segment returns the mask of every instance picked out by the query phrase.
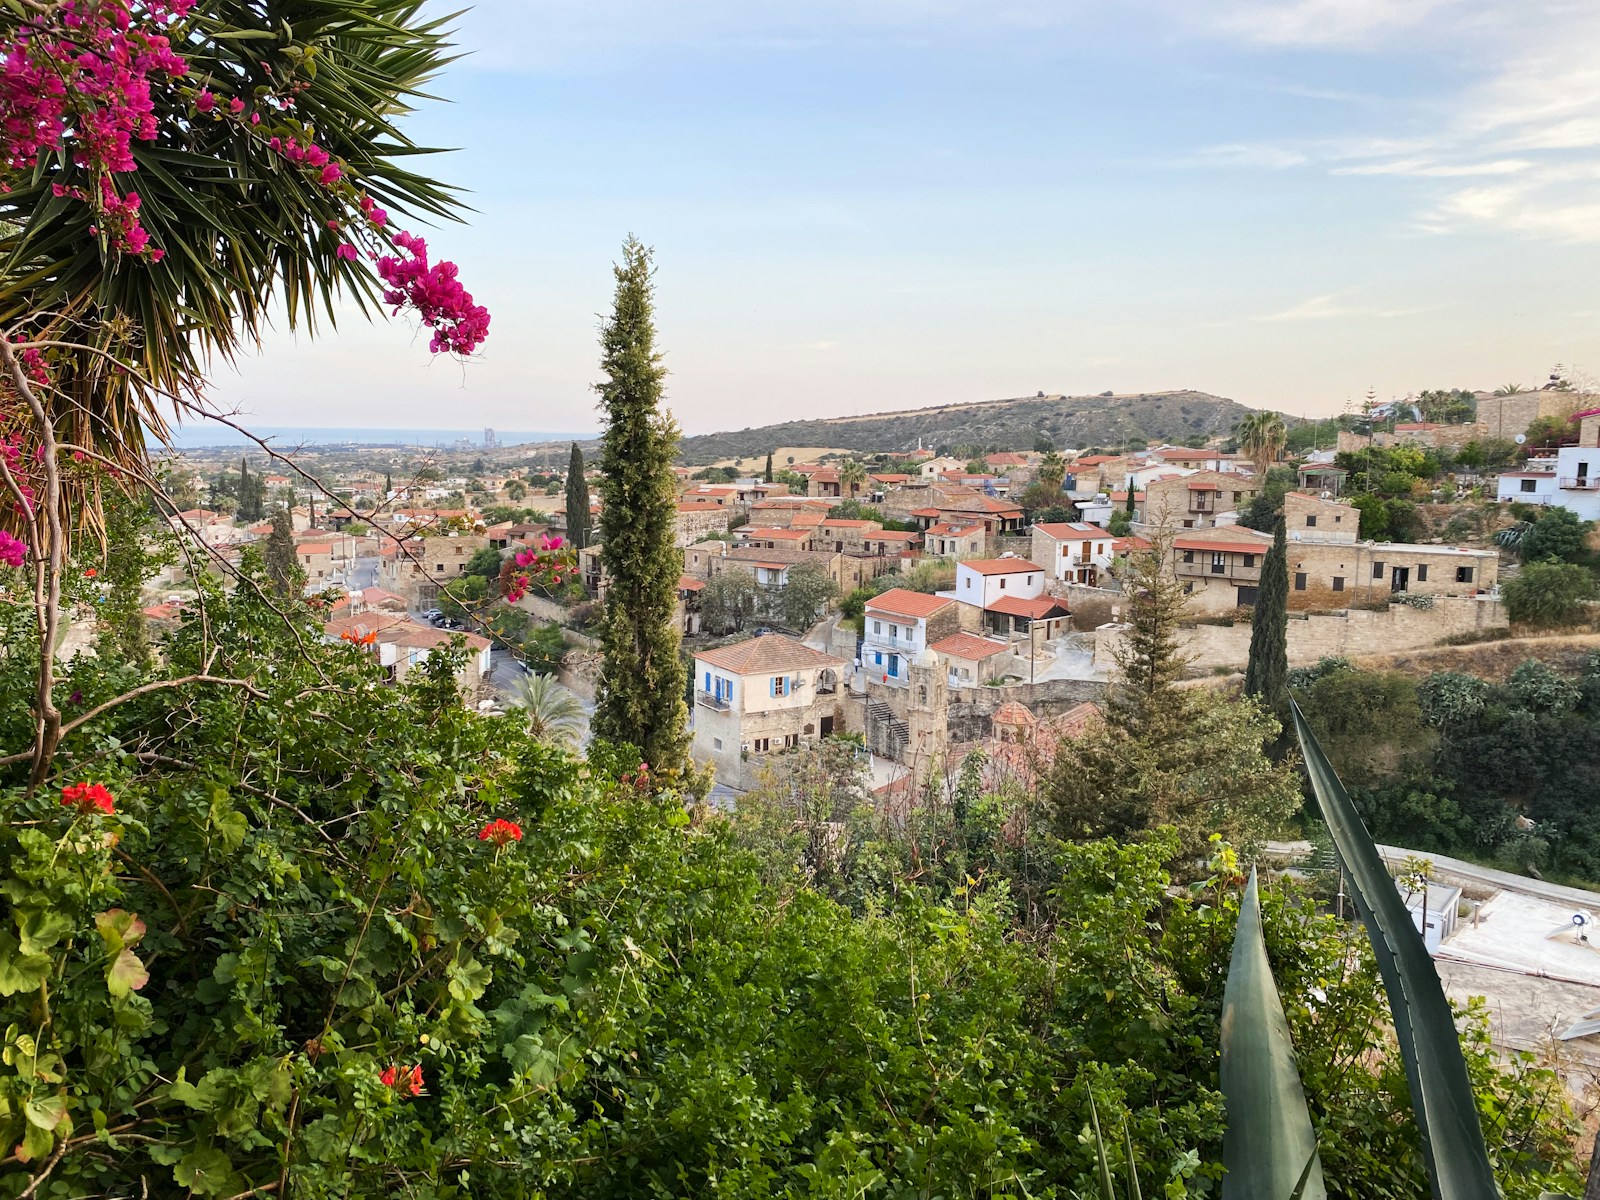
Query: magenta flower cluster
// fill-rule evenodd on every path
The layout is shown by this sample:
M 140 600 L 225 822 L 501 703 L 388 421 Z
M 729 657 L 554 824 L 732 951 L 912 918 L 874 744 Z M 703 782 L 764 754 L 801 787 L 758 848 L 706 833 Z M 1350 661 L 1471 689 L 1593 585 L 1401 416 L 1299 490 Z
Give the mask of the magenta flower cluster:
M 423 323 L 434 330 L 429 349 L 434 353 L 447 352 L 465 355 L 473 352 L 487 336 L 490 316 L 486 308 L 476 304 L 457 278 L 458 269 L 453 262 L 429 264 L 426 241 L 402 230 L 394 236 L 393 242 L 406 256 L 383 255 L 377 261 L 378 275 L 388 286 L 383 295 L 384 301 L 398 308 L 408 306 L 416 310 Z
M 72 162 L 101 180 L 93 198 L 104 219 L 104 231 L 117 250 L 138 256 L 150 251 L 148 234 L 139 226 L 137 192 L 121 197 L 108 176 L 135 170 L 132 142 L 156 138 L 152 80 L 182 78 L 189 68 L 162 30 L 187 14 L 194 0 L 145 0 L 137 16 L 125 0 L 67 0 L 49 14 L 26 20 L 11 41 L 0 48 L 0 161 L 15 169 L 30 169 L 72 141 Z

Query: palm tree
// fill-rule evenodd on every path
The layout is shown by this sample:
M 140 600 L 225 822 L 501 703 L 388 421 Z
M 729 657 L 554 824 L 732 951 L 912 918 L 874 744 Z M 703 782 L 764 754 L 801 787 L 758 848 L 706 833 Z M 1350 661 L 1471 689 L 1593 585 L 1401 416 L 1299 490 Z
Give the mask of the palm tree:
M 1520 393 L 1524 390 L 1523 386 L 1517 383 L 1508 383 L 1496 388 L 1492 395 L 1499 397 L 1516 395 Z
M 865 467 L 859 462 L 852 459 L 841 464 L 838 472 L 841 483 L 848 487 L 848 496 L 852 498 L 856 496 L 860 489 L 866 482 L 868 477 Z
M 578 697 L 550 674 L 534 674 L 522 680 L 518 688 L 518 699 L 525 712 L 529 734 L 537 741 L 569 746 L 575 744 L 584 725 L 584 709 Z
M 1042 458 L 1037 468 L 1036 477 L 1040 485 L 1052 492 L 1059 491 L 1064 480 L 1066 471 L 1066 460 L 1052 448 Z
M 1267 410 L 1251 413 L 1239 423 L 1237 434 L 1241 451 L 1253 462 L 1258 476 L 1264 476 L 1271 463 L 1281 457 L 1287 445 L 1287 428 L 1281 415 Z

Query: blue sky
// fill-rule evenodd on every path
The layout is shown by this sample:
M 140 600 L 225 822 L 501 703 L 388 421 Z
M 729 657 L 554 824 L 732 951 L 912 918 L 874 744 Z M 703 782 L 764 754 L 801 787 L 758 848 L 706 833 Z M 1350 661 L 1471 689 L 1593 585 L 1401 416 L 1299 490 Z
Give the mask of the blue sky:
M 473 362 L 434 359 L 403 321 L 366 328 L 354 319 L 314 344 L 284 336 L 216 383 L 216 400 L 263 423 L 575 429 L 592 428 L 597 319 L 610 300 L 610 264 L 629 231 L 655 247 L 670 405 L 688 432 L 1046 391 L 1200 389 L 1295 413 L 1333 414 L 1374 386 L 1383 397 L 1431 387 L 1539 383 L 1555 361 L 1600 373 L 1600 6 L 1563 0 L 1213 0 L 1125 0 L 1117 5 L 1035 0 L 669 0 L 489 0 L 461 19 L 459 41 L 468 54 L 435 87 L 452 101 L 417 114 L 417 140 L 461 149 L 434 161 L 436 173 L 471 190 L 470 222 L 428 233 L 495 317 L 490 342 Z

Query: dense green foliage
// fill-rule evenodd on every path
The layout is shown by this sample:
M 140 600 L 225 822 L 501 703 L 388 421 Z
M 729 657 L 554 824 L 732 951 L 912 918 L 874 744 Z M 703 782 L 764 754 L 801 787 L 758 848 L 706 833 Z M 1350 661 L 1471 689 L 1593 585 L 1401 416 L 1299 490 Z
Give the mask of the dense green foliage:
M 1585 602 L 1595 595 L 1598 585 L 1594 573 L 1582 565 L 1552 559 L 1526 563 L 1518 575 L 1506 582 L 1502 589 L 1509 617 L 1513 622 L 1546 628 L 1574 624 L 1585 617 Z
M 299 563 L 294 539 L 291 513 L 285 506 L 274 507 L 270 520 L 271 528 L 264 547 L 266 573 L 271 587 L 281 598 L 299 597 L 305 586 L 305 574 Z
M 641 243 L 630 237 L 617 267 L 613 312 L 601 330 L 602 366 L 607 379 L 598 386 L 606 421 L 600 464 L 603 477 L 600 527 L 603 561 L 609 580 L 602 623 L 603 667 L 593 725 L 598 736 L 639 747 L 645 761 L 665 770 L 682 765 L 687 745 L 686 670 L 680 657 L 675 610 L 684 557 L 675 544 L 677 486 L 671 467 L 679 436 L 670 416 L 661 406 L 664 371 L 655 343 L 651 254 Z
M 1415 684 L 1408 677 L 1335 667 L 1299 695 L 1309 719 L 1377 841 L 1495 863 L 1522 873 L 1533 867 L 1548 877 L 1600 882 L 1600 831 L 1593 817 L 1593 797 L 1600 778 L 1600 658 L 1593 655 L 1583 676 L 1571 680 L 1530 659 L 1503 686 L 1451 671 L 1434 674 Z

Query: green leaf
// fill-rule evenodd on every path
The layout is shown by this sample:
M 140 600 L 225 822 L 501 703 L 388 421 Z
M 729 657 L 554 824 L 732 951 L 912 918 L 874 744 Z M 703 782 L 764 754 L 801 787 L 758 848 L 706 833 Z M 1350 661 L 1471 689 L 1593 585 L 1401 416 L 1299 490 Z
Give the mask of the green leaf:
M 61 1096 L 51 1096 L 45 1098 L 30 1100 L 23 1105 L 24 1115 L 28 1123 L 42 1130 L 52 1131 L 66 1119 L 67 1115 L 65 1098 Z
M 21 949 L 24 954 L 30 955 L 42 953 L 54 947 L 72 928 L 73 922 L 67 914 L 51 909 L 19 909 L 15 914 L 21 937 Z
M 132 991 L 141 989 L 149 980 L 149 974 L 141 960 L 129 949 L 122 949 L 106 970 L 106 979 L 109 992 L 116 997 L 125 997 Z
M 45 954 L 22 954 L 17 938 L 8 931 L 0 931 L 0 997 L 38 989 L 48 976 L 51 968 L 51 959 Z
M 1223 1200 L 1287 1200 L 1296 1193 L 1306 1200 L 1321 1200 L 1326 1196 L 1313 1128 L 1297 1066 L 1290 1031 L 1273 977 L 1262 932 L 1257 875 L 1253 869 L 1240 906 L 1222 1011 L 1220 1080 L 1227 1112 L 1222 1159 L 1226 1168 L 1222 1186 Z
M 1453 1016 L 1429 953 L 1355 808 L 1312 733 L 1297 703 L 1293 705 L 1293 717 L 1313 790 L 1349 878 L 1352 894 L 1364 923 L 1386 991 L 1436 1200 L 1477 1200 L 1498 1194 Z
M 97 930 L 105 943 L 108 952 L 115 954 L 125 948 L 136 944 L 143 938 L 147 927 L 136 915 L 120 909 L 112 909 L 98 914 L 94 918 Z
M 213 1147 L 196 1149 L 185 1155 L 174 1168 L 174 1177 L 179 1184 L 200 1195 L 215 1195 L 223 1193 L 229 1186 L 232 1173 L 232 1163 L 224 1152 Z
M 231 852 L 238 849 L 243 842 L 249 828 L 247 819 L 233 808 L 230 798 L 225 790 L 217 788 L 213 790 L 209 810 L 210 824 L 221 840 L 226 851 Z

